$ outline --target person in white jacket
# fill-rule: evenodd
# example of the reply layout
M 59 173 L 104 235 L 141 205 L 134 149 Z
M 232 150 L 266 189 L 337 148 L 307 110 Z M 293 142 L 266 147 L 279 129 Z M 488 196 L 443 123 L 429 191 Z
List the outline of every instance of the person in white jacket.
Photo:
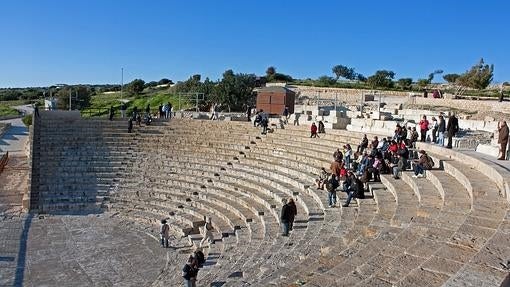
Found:
M 214 238 L 212 232 L 213 228 L 211 222 L 211 218 L 207 218 L 205 223 L 201 231 L 201 233 L 203 237 L 202 241 L 200 243 L 200 247 L 204 247 L 203 246 L 206 242 L 209 244 L 214 242 Z

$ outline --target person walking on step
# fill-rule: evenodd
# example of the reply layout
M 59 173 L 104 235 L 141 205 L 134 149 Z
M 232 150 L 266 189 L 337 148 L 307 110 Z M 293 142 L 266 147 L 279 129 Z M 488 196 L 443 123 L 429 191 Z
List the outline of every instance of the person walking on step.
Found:
M 205 243 L 207 243 L 209 247 L 211 243 L 214 243 L 214 238 L 212 232 L 213 228 L 211 223 L 211 219 L 212 218 L 208 217 L 201 231 L 203 238 L 200 243 L 200 247 L 203 247 Z
M 451 114 L 453 115 L 449 118 L 446 130 L 447 130 L 448 136 L 448 141 L 447 148 L 451 149 L 452 147 L 452 139 L 459 130 L 458 121 L 458 120 L 455 115 L 456 114 Z
M 290 209 L 289 220 L 289 231 L 292 231 L 293 229 L 293 225 L 295 218 L 295 217 L 297 214 L 297 208 L 293 198 L 289 198 L 288 203 Z
M 283 113 L 283 116 L 284 124 L 288 124 L 289 113 L 289 109 L 288 106 L 285 106 Z
M 500 155 L 497 160 L 505 160 L 506 158 L 507 149 L 509 137 L 509 129 L 507 124 L 506 121 L 500 121 L 498 125 L 498 129 L 499 133 L 498 142 L 500 145 Z
M 164 248 L 169 248 L 170 226 L 169 228 L 169 226 L 166 219 L 162 219 L 164 220 L 161 220 L 160 232 L 161 242 L 161 246 L 166 247 Z
M 182 270 L 182 276 L 184 279 L 184 286 L 187 287 L 196 287 L 197 276 L 199 271 L 198 266 L 197 260 L 192 256 L 190 256 L 187 261 Z
M 131 133 L 133 128 L 133 119 L 131 118 L 129 118 L 128 123 L 128 133 Z
M 331 208 L 335 206 L 336 204 L 337 198 L 336 191 L 337 187 L 338 189 L 339 183 L 335 174 L 331 174 L 328 178 L 325 184 L 326 189 L 328 193 L 328 206 Z
M 432 143 L 437 143 L 437 137 L 438 129 L 439 125 L 437 119 L 433 116 L 431 120 L 432 120 L 432 131 L 431 129 L 432 137 Z
M 289 234 L 289 227 L 291 215 L 291 209 L 287 202 L 286 203 L 286 199 L 283 199 L 282 202 L 283 206 L 282 206 L 280 218 L 282 226 L 282 236 L 288 236 Z
M 310 138 L 320 138 L 317 133 L 318 129 L 315 123 L 316 122 L 313 122 L 310 129 L 311 133 Z
M 325 127 L 323 122 L 321 121 L 319 121 L 318 124 L 318 133 L 320 133 L 324 134 L 325 132 Z
M 120 107 L 121 116 L 124 120 L 126 113 L 127 108 L 125 104 L 126 103 L 122 103 Z
M 114 116 L 114 108 L 115 107 L 111 106 L 109 112 L 109 120 L 112 121 Z
M 420 130 L 421 140 L 419 141 L 424 142 L 426 141 L 426 134 L 428 130 L 429 126 L 429 122 L 426 117 L 424 114 L 422 120 L 420 120 L 419 124 Z

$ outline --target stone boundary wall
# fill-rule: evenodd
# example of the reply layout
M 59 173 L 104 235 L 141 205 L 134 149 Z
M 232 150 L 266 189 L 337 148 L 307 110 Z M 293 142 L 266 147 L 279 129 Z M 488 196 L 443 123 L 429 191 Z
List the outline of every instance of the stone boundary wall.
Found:
M 506 113 L 510 114 L 510 101 L 500 102 L 493 100 L 476 100 L 454 99 L 437 99 L 431 98 L 415 97 L 410 100 L 414 104 L 419 105 L 442 106 L 444 107 L 462 109 L 472 111 L 492 111 L 497 112 Z
M 291 85 L 286 87 L 290 89 L 297 93 L 299 97 L 305 96 L 311 99 L 316 99 L 319 95 L 321 99 L 329 99 L 333 100 L 337 97 L 340 102 L 344 102 L 348 104 L 356 104 L 360 102 L 362 96 L 368 94 L 373 94 L 376 90 L 377 95 L 392 96 L 401 96 L 406 98 L 410 96 L 408 91 L 387 91 L 377 90 L 355 89 L 339 88 L 319 87 L 301 86 L 295 85 Z
M 366 94 L 372 94 L 376 91 L 377 95 L 390 96 L 398 96 L 402 97 L 402 103 L 406 102 L 409 104 L 439 106 L 450 108 L 464 109 L 470 111 L 492 111 L 510 114 L 510 101 L 500 102 L 493 100 L 477 100 L 455 99 L 444 98 L 440 99 L 430 98 L 423 98 L 419 92 L 399 91 L 370 90 L 358 89 L 335 88 L 302 86 L 296 85 L 291 85 L 287 87 L 296 92 L 300 97 L 305 96 L 313 100 L 319 96 L 321 100 L 329 99 L 333 100 L 337 97 L 339 102 L 343 102 L 347 104 L 359 104 L 362 96 Z M 420 95 L 415 97 L 410 97 L 410 95 Z M 377 96 L 375 100 L 377 101 Z

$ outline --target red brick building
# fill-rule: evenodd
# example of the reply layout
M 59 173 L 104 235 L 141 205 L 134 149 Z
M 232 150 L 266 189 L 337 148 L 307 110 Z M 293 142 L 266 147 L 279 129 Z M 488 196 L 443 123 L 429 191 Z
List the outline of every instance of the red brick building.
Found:
M 282 114 L 286 105 L 289 110 L 289 114 L 295 113 L 294 112 L 295 97 L 296 93 L 286 87 L 280 87 L 275 86 L 271 87 L 266 87 L 262 88 L 257 91 L 257 95 L 256 106 L 257 110 L 262 110 L 269 114 Z

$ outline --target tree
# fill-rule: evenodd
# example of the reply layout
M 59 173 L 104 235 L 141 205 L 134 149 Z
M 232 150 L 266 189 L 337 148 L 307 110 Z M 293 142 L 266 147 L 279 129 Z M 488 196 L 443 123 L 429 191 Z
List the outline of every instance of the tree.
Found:
M 201 76 L 200 74 L 196 74 L 192 76 L 193 81 L 198 82 L 202 81 L 201 80 Z
M 172 84 L 174 83 L 170 80 L 166 78 L 161 78 L 163 79 L 159 80 L 157 84 L 160 85 Z
M 57 109 L 69 110 L 69 96 L 71 95 L 72 110 L 80 110 L 89 106 L 91 98 L 91 90 L 85 86 L 79 85 L 77 86 L 66 86 L 59 88 L 56 94 L 57 102 Z
M 362 82 L 366 82 L 367 80 L 367 78 L 363 75 L 358 73 L 356 76 L 356 80 Z
M 329 76 L 324 75 L 324 76 L 319 77 L 317 81 L 320 85 L 327 86 L 333 86 L 338 81 L 334 78 Z
M 451 84 L 455 84 L 457 80 L 460 76 L 459 74 L 445 74 L 443 77 L 443 79 L 447 82 Z
M 430 83 L 429 79 L 418 79 L 417 82 L 418 86 L 421 86 L 419 87 L 424 88 L 430 84 Z
M 379 70 L 373 75 L 367 78 L 367 84 L 373 88 L 379 87 L 384 88 L 391 88 L 393 85 L 393 81 L 392 81 L 395 75 L 396 74 L 392 71 L 384 70 Z
M 223 73 L 223 77 L 216 87 L 214 101 L 228 107 L 229 110 L 242 111 L 244 104 L 253 102 L 253 91 L 255 84 L 256 76 L 252 74 L 241 74 L 243 73 L 235 74 L 232 70 L 228 70 Z
M 429 74 L 428 78 L 427 80 L 429 85 L 431 83 L 433 79 L 436 74 L 442 74 L 443 72 L 443 70 L 435 70 L 435 71 Z
M 271 66 L 267 68 L 266 71 L 266 75 L 268 78 L 272 76 L 276 73 L 276 68 L 272 66 Z
M 489 65 L 484 63 L 483 58 L 478 62 L 480 63 L 474 65 L 471 69 L 467 71 L 458 78 L 458 83 L 463 86 L 471 88 L 480 90 L 484 89 L 491 83 L 493 79 L 493 75 L 494 65 Z
M 132 94 L 138 94 L 142 92 L 144 88 L 146 82 L 140 79 L 135 79 L 127 85 L 127 91 Z
M 397 81 L 398 86 L 403 90 L 409 89 L 411 87 L 412 83 L 412 79 L 410 78 L 402 78 Z
M 332 68 L 332 72 L 336 75 L 336 81 L 341 77 L 349 80 L 353 80 L 356 78 L 356 74 L 354 70 L 354 68 L 350 68 L 342 65 L 336 65 Z
M 146 83 L 144 86 L 145 88 L 150 87 L 155 87 L 159 84 L 155 81 L 153 81 Z

